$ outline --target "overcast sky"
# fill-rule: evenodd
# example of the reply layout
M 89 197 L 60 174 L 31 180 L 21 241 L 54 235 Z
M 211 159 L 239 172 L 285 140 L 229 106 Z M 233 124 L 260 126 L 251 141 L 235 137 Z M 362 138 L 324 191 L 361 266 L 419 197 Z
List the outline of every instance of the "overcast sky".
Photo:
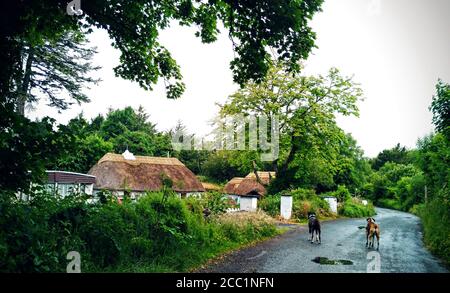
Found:
M 392 147 L 398 142 L 409 147 L 414 147 L 417 139 L 432 131 L 431 114 L 428 109 L 438 77 L 450 83 L 450 0 L 325 0 L 323 11 L 315 16 L 312 25 L 317 35 L 317 48 L 306 62 L 305 74 L 325 74 L 330 67 L 338 67 L 345 75 L 354 75 L 354 79 L 361 84 L 366 98 L 360 105 L 360 118 L 339 117 L 338 124 L 347 132 L 352 133 L 367 156 L 374 156 L 383 149 Z M 135 83 L 114 77 L 112 68 L 118 64 L 119 52 L 112 48 L 106 32 L 98 30 L 90 36 L 91 44 L 97 47 L 99 52 L 93 62 L 103 68 L 95 74 L 103 79 L 99 85 L 85 91 L 93 101 L 60 113 L 45 106 L 45 100 L 27 114 L 30 118 L 51 116 L 61 123 L 65 123 L 83 110 L 86 118 L 91 118 L 100 113 L 106 113 L 109 108 L 137 107 L 142 104 L 159 130 L 167 130 L 173 127 L 178 119 L 182 120 L 191 132 L 201 135 L 207 134 L 210 130 L 208 122 L 217 112 L 216 102 L 221 103 L 239 87 L 233 83 L 229 63 L 233 57 L 232 46 L 225 33 L 221 35 L 216 43 L 206 45 L 194 36 L 195 29 L 175 25 L 160 34 L 160 42 L 168 48 L 181 67 L 187 89 L 182 98 L 174 101 L 166 99 L 163 84 L 158 84 L 152 92 L 146 92 Z

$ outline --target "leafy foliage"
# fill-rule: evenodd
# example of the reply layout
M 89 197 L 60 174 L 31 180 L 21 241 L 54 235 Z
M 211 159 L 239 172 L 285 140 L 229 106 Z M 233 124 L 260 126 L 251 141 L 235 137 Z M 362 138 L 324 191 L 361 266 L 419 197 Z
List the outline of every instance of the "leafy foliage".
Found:
M 54 41 L 68 31 L 88 33 L 94 28 L 101 28 L 107 31 L 112 40 L 112 45 L 121 51 L 120 63 L 114 70 L 116 75 L 136 82 L 145 89 L 151 89 L 160 77 L 164 79 L 168 98 L 178 98 L 184 90 L 180 68 L 169 52 L 158 40 L 159 32 L 169 26 L 172 20 L 184 26 L 195 26 L 199 29 L 196 33 L 203 43 L 211 43 L 217 39 L 219 21 L 227 29 L 237 55 L 231 63 L 235 81 L 241 84 L 251 79 L 260 80 L 265 76 L 270 62 L 268 57 L 267 48 L 271 48 L 276 51 L 279 60 L 287 64 L 292 71 L 299 71 L 297 61 L 306 58 L 313 47 L 315 36 L 308 24 L 314 14 L 319 11 L 323 0 L 308 0 L 297 2 L 289 2 L 268 0 L 260 1 L 229 1 L 225 0 L 203 2 L 187 0 L 169 1 L 155 1 L 141 0 L 137 1 L 97 0 L 83 2 L 83 15 L 69 17 L 66 13 L 67 1 L 55 0 L 48 0 L 37 3 L 31 1 L 16 2 L 1 10 L 1 19 L 5 19 L 3 26 L 7 27 L 1 36 L 1 40 L 9 57 L 4 59 L 5 69 L 2 73 L 2 97 L 10 90 L 12 77 L 17 73 L 23 41 L 34 45 Z
M 317 195 L 314 190 L 310 189 L 304 189 L 301 188 L 293 190 L 283 191 L 277 194 L 264 197 L 258 203 L 259 207 L 270 215 L 275 217 L 280 215 L 280 211 L 281 195 L 285 194 L 289 194 L 293 196 L 292 219 L 299 221 L 306 220 L 309 212 L 314 212 L 320 217 L 325 217 L 332 216 L 331 212 L 330 212 L 328 203 L 321 197 Z
M 338 208 L 338 213 L 343 215 L 343 216 L 356 218 L 367 217 L 375 215 L 375 210 L 372 204 L 370 203 L 366 206 L 362 204 L 362 203 L 355 199 L 348 199 Z
M 335 161 L 339 148 L 340 141 L 344 139 L 345 135 L 335 123 L 335 115 L 339 113 L 345 115 L 359 115 L 356 103 L 362 94 L 360 87 L 350 78 L 341 76 L 338 70 L 334 68 L 330 70 L 326 76 L 300 76 L 289 73 L 286 67 L 278 63 L 271 67 L 265 80 L 260 83 L 249 82 L 240 90 L 230 96 L 228 100 L 221 108 L 221 117 L 240 114 L 244 116 L 255 115 L 264 115 L 268 117 L 277 117 L 279 121 L 280 141 L 280 158 L 273 162 L 273 168 L 279 175 L 271 187 L 273 193 L 297 186 L 291 186 L 292 182 L 297 182 L 299 177 L 305 180 L 311 177 L 311 182 L 305 182 L 305 185 L 316 187 L 322 184 L 327 188 L 332 187 L 334 171 L 336 167 Z M 305 172 L 312 175 L 306 176 Z
M 394 148 L 386 150 L 384 150 L 377 155 L 377 157 L 372 160 L 372 168 L 376 170 L 379 170 L 385 163 L 390 162 L 396 163 L 399 164 L 404 164 L 408 162 L 408 158 L 407 153 L 408 153 L 405 147 L 400 146 L 400 144 L 397 144 Z
M 32 122 L 22 116 L 17 114 L 11 110 L 12 105 L 0 105 L 0 187 L 5 190 L 27 190 L 30 186 L 31 180 L 37 183 L 41 181 L 45 175 L 45 164 L 54 162 L 56 156 L 60 154 L 67 142 L 61 139 L 61 136 L 53 130 L 54 124 L 54 120 L 47 118 L 37 122 Z
M 10 195 L 2 193 L 0 197 L 0 272 L 64 272 L 67 264 L 66 253 L 73 250 L 81 252 L 82 271 L 185 271 L 202 263 L 213 256 L 246 243 L 276 234 L 276 229 L 272 221 L 263 215 L 251 216 L 242 223 L 219 217 L 207 222 L 202 215 L 203 206 L 201 202 L 188 199 L 179 199 L 173 196 L 166 197 L 161 193 L 149 193 L 134 203 L 126 199 L 120 204 L 114 200 L 108 200 L 103 203 L 87 204 L 84 197 L 70 196 L 63 199 L 40 192 L 33 194 L 31 202 L 23 202 L 15 200 Z
M 422 220 L 424 231 L 424 240 L 430 250 L 434 253 L 439 256 L 448 264 L 450 264 L 450 204 L 448 190 L 442 191 L 427 203 L 415 206 L 415 212 Z
M 450 137 L 450 84 L 446 83 L 439 79 L 436 85 L 436 94 L 433 98 L 430 108 L 433 114 L 433 123 L 437 132 L 440 132 L 447 136 L 448 140 Z
M 66 95 L 70 96 L 77 103 L 88 102 L 89 98 L 82 92 L 83 88 L 100 81 L 89 76 L 91 72 L 100 68 L 92 65 L 91 60 L 95 52 L 95 49 L 87 47 L 84 35 L 78 32 L 68 31 L 54 41 L 48 41 L 38 44 L 34 44 L 24 41 L 22 52 L 22 63 L 19 68 L 24 68 L 19 78 L 15 80 L 15 91 L 10 95 L 17 98 L 17 111 L 24 116 L 24 110 L 26 105 L 30 106 L 38 100 L 39 95 L 46 96 L 50 105 L 62 110 L 66 109 L 73 103 L 66 101 L 63 97 Z
M 207 208 L 211 214 L 220 214 L 226 212 L 227 209 L 232 207 L 231 206 L 221 192 L 208 192 L 207 193 L 202 195 L 202 201 L 204 208 Z

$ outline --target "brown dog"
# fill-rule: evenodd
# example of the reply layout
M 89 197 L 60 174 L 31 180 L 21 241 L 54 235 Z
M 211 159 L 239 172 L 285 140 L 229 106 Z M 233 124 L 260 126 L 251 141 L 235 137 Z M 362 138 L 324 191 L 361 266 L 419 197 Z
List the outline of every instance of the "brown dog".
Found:
M 367 218 L 366 235 L 366 247 L 369 248 L 373 248 L 374 246 L 374 239 L 376 236 L 377 240 L 377 250 L 379 249 L 380 233 L 379 225 L 375 223 L 375 219 L 373 218 Z

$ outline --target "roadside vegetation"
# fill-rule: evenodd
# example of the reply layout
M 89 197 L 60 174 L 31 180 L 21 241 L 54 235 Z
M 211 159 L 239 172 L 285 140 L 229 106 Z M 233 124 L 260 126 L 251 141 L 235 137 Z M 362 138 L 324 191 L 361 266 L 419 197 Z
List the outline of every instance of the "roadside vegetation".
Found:
M 81 272 L 180 272 L 189 270 L 220 254 L 247 244 L 276 235 L 278 231 L 272 218 L 261 212 L 242 215 L 226 215 L 216 212 L 205 218 L 203 212 L 206 202 L 192 198 L 182 199 L 161 192 L 147 194 L 135 202 L 126 199 L 120 204 L 109 196 L 103 203 L 87 204 L 84 197 L 75 195 L 61 199 L 49 194 L 41 193 L 35 196 L 27 203 L 16 200 L 4 194 L 0 198 L 0 211 L 2 215 L 0 223 L 0 272 L 65 272 L 68 261 L 65 257 L 69 251 L 78 251 L 81 255 Z
M 433 122 L 435 126 L 435 132 L 418 140 L 416 148 L 409 150 L 399 145 L 391 149 L 385 150 L 370 162 L 373 170 L 362 190 L 363 195 L 372 200 L 376 205 L 414 213 L 422 219 L 425 243 L 431 251 L 442 258 L 446 263 L 450 265 L 450 193 L 449 189 L 450 177 L 450 85 L 439 80 L 436 86 L 436 93 L 433 98 L 430 108 L 433 114 Z
M 375 215 L 375 210 L 372 204 L 368 201 L 367 206 L 363 204 L 361 199 L 351 196 L 349 191 L 343 186 L 339 186 L 338 190 L 317 195 L 313 189 L 306 189 L 300 188 L 288 191 L 284 191 L 274 195 L 265 197 L 259 201 L 259 207 L 273 217 L 279 218 L 280 212 L 281 194 L 289 194 L 293 196 L 293 201 L 292 220 L 299 222 L 304 222 L 307 220 L 308 212 L 312 212 L 322 219 L 332 219 L 340 216 L 349 217 L 366 217 Z M 338 208 L 338 214 L 334 214 L 330 210 L 328 203 L 324 200 L 322 196 L 333 196 L 339 199 Z

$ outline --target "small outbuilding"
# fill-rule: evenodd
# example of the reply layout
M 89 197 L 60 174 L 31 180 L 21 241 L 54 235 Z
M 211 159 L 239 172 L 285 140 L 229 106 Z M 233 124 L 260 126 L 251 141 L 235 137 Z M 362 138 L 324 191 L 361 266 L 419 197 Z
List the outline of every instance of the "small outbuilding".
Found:
M 95 182 L 95 176 L 90 175 L 86 174 L 66 171 L 54 170 L 46 170 L 47 178 L 43 185 L 39 184 L 40 186 L 44 187 L 47 192 L 53 194 L 63 197 L 74 194 L 83 194 L 92 195 Z M 21 192 L 17 192 L 17 198 L 24 200 L 29 200 L 29 196 L 25 193 Z
M 249 211 L 256 211 L 257 207 L 257 200 L 266 194 L 266 190 L 264 186 L 252 178 L 247 178 L 235 177 L 228 182 L 224 187 L 224 191 L 227 197 L 232 199 L 236 201 L 240 206 L 240 210 Z
M 50 170 L 46 171 L 48 180 L 47 179 L 46 188 L 47 190 L 55 192 L 61 196 L 66 196 L 73 193 L 83 193 L 89 195 L 93 195 L 93 189 L 95 181 L 95 176 L 92 175 L 73 172 L 63 171 Z

